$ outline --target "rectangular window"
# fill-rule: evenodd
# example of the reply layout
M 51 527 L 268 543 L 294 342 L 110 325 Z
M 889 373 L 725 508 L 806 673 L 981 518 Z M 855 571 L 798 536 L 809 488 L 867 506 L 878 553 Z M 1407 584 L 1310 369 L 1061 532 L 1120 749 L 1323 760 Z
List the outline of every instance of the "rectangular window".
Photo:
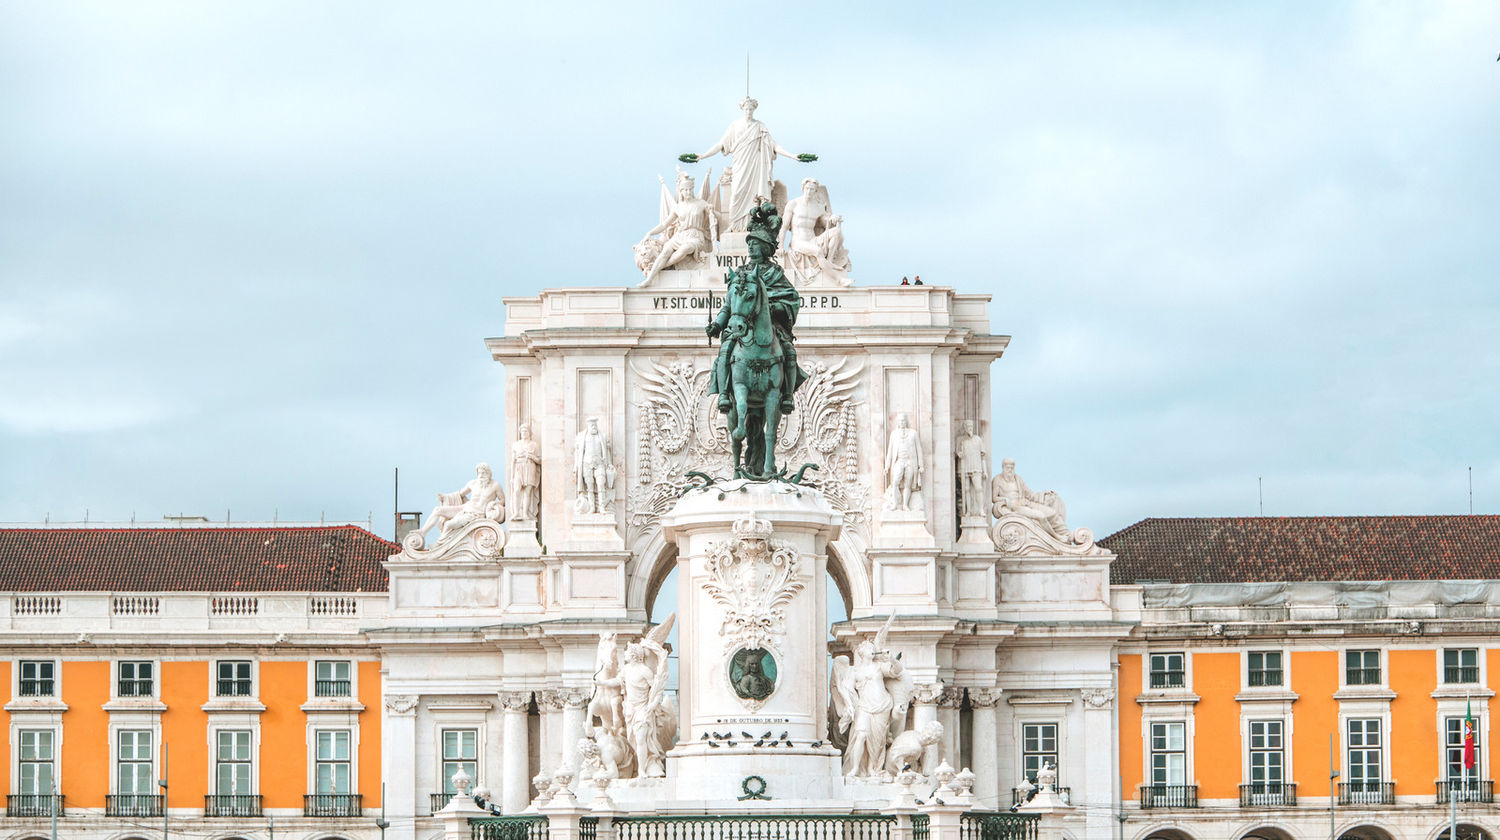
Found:
M 123 795 L 149 795 L 155 793 L 155 782 L 153 774 L 153 733 L 149 730 L 121 730 L 118 734 L 117 765 L 117 793 Z
M 1153 786 L 1179 786 L 1185 784 L 1186 770 L 1185 723 L 1181 722 L 1151 723 L 1151 781 Z
M 1058 723 L 1037 723 L 1022 725 L 1022 774 L 1034 783 L 1038 773 L 1049 762 L 1055 769 L 1058 765 Z
M 317 661 L 315 665 L 315 697 L 347 697 L 351 695 L 351 680 L 350 675 L 351 663 L 347 661 Z
M 1161 653 L 1150 655 L 1150 687 L 1155 688 L 1184 687 L 1185 683 L 1185 672 L 1184 667 L 1185 653 Z
M 1278 651 L 1256 651 L 1248 653 L 1248 686 L 1283 686 L 1282 653 Z
M 222 730 L 217 733 L 216 768 L 216 794 L 221 796 L 236 795 L 252 795 L 252 732 L 244 730 Z
M 444 793 L 452 794 L 457 792 L 452 785 L 452 777 L 461 769 L 473 779 L 477 774 L 477 730 L 472 729 L 442 731 L 442 776 Z
M 1283 721 L 1279 720 L 1249 721 L 1250 743 L 1250 780 L 1256 791 L 1279 794 L 1284 777 L 1284 762 Z
M 1379 650 L 1347 650 L 1345 656 L 1346 678 L 1346 685 L 1377 685 L 1381 684 L 1380 654 Z
M 24 696 L 47 697 L 55 696 L 55 663 L 51 661 L 20 661 L 19 666 L 19 695 Z
M 117 683 L 118 697 L 152 697 L 154 685 L 154 666 L 152 662 L 123 661 L 118 664 L 118 678 Z
M 1479 733 L 1482 729 L 1480 717 L 1476 716 L 1474 720 L 1475 735 L 1474 744 L 1474 768 L 1466 770 L 1464 764 L 1464 717 L 1450 717 L 1445 719 L 1445 745 L 1444 749 L 1447 782 L 1457 789 L 1462 789 L 1466 777 L 1470 786 L 1477 786 L 1480 770 L 1483 766 L 1481 759 L 1482 745 Z
M 351 787 L 350 732 L 346 730 L 336 731 L 317 731 L 316 738 L 315 794 L 350 794 Z
M 1380 794 L 1380 786 L 1383 776 L 1381 721 L 1377 719 L 1351 719 L 1347 721 L 1348 741 L 1348 783 L 1351 794 Z
M 247 661 L 218 661 L 217 666 L 217 696 L 252 696 L 251 663 Z
M 1477 649 L 1473 648 L 1447 649 L 1443 650 L 1444 658 L 1444 683 L 1477 683 L 1479 679 Z
M 20 742 L 19 759 L 19 777 L 18 793 L 25 796 L 51 795 L 54 791 L 55 766 L 54 735 L 53 730 L 20 730 L 18 734 Z

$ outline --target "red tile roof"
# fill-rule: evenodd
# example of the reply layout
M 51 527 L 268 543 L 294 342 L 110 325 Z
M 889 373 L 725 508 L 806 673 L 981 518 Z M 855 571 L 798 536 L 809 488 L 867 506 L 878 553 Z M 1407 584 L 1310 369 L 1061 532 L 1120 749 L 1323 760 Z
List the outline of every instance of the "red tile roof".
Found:
M 338 526 L 105 528 L 0 528 L 0 591 L 305 591 L 366 592 L 387 590 L 387 575 L 380 563 L 401 549 L 355 525 Z
M 1166 582 L 1268 582 L 1418 580 L 1500 580 L 1500 516 L 1488 515 L 1414 516 L 1147 518 L 1098 542 L 1118 555 L 1110 569 L 1113 583 Z

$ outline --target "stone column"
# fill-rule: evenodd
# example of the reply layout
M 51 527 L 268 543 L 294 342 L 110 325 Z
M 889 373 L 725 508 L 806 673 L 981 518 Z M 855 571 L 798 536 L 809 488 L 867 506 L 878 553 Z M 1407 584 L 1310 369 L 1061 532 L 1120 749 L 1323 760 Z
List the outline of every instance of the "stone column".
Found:
M 387 819 L 391 821 L 391 840 L 414 840 L 417 797 L 415 772 L 417 767 L 410 757 L 416 754 L 416 715 L 419 699 L 417 695 L 388 695 L 384 698 L 385 714 L 382 739 L 385 747 L 382 751 L 384 771 Z
M 976 689 L 970 687 L 968 694 L 972 712 L 972 771 L 975 775 L 974 794 L 977 810 L 999 810 L 1001 806 L 999 796 L 997 706 L 1002 692 L 997 688 Z
M 526 808 L 530 801 L 529 782 L 528 709 L 532 693 L 528 691 L 503 691 L 498 694 L 502 705 L 503 730 L 501 796 L 502 810 L 507 814 L 517 814 Z
M 583 689 L 571 688 L 559 692 L 559 697 L 563 707 L 561 729 L 561 751 L 560 766 L 564 765 L 573 768 L 576 773 L 579 769 L 576 758 L 578 741 L 585 735 L 585 712 L 589 698 L 589 693 Z
M 1118 779 L 1110 750 L 1086 748 L 1084 754 L 1083 778 L 1070 780 L 1074 802 L 1116 801 L 1115 785 Z M 1083 738 L 1086 745 L 1108 744 L 1113 732 L 1113 707 L 1115 696 L 1114 689 L 1086 689 L 1082 691 L 1083 709 Z M 1114 829 L 1111 817 L 1101 809 L 1085 809 L 1086 833 L 1090 836 L 1101 836 Z
M 913 703 L 913 728 L 919 728 L 925 723 L 938 720 L 937 704 L 942 695 L 943 687 L 941 683 L 928 683 L 914 686 Z M 923 764 L 929 771 L 938 765 L 941 744 L 928 747 L 924 753 Z M 945 723 L 944 742 L 948 736 Z
M 560 766 L 564 754 L 562 725 L 563 699 L 561 690 L 549 689 L 537 693 L 536 700 L 541 716 L 541 740 L 540 761 L 542 770 L 550 775 Z
M 954 766 L 962 764 L 959 747 L 960 727 L 960 708 L 962 704 L 964 689 L 949 686 L 944 688 L 937 698 L 937 718 L 943 727 L 943 733 L 940 752 L 940 760 L 945 760 Z

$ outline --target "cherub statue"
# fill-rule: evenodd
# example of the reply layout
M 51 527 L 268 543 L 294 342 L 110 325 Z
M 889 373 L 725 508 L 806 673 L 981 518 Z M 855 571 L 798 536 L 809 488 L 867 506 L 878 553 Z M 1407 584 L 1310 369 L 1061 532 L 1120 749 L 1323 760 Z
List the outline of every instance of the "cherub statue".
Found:
M 836 728 L 844 745 L 844 774 L 856 778 L 881 778 L 886 771 L 887 747 L 904 728 L 913 686 L 897 657 L 893 658 L 886 646 L 888 632 L 894 617 L 893 613 L 872 640 L 862 641 L 856 646 L 852 662 L 845 656 L 836 657 L 833 666 L 831 701 Z
M 933 769 L 927 767 L 925 759 L 927 748 L 940 742 L 944 729 L 940 722 L 933 720 L 902 732 L 893 740 L 889 749 L 886 764 L 886 771 L 892 775 L 896 775 L 909 765 L 914 771 L 926 776 Z

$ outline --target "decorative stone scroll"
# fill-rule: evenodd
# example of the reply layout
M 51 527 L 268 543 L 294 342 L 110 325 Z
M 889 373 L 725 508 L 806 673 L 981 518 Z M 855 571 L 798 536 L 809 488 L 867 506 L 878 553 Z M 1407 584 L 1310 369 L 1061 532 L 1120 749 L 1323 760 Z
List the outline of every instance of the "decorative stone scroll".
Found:
M 431 549 L 423 548 L 423 535 L 415 530 L 403 540 L 401 553 L 392 558 L 399 561 L 500 562 L 506 542 L 506 534 L 500 523 L 486 517 L 473 520 L 442 537 Z
M 697 360 L 685 359 L 633 370 L 643 397 L 635 406 L 639 426 L 633 484 L 627 495 L 628 543 L 637 546 L 659 532 L 661 518 L 678 500 L 688 471 L 720 474 L 730 452 L 728 431 L 708 390 L 712 357 Z M 858 404 L 854 398 L 860 380 L 861 366 L 845 357 L 831 363 L 817 361 L 803 362 L 810 378 L 794 393 L 795 411 L 784 417 L 777 439 L 778 460 L 786 464 L 817 463 L 821 468 L 803 483 L 820 489 L 828 503 L 843 515 L 844 531 L 867 537 L 870 509 L 870 489 L 858 466 Z
M 725 650 L 767 648 L 780 653 L 779 639 L 786 633 L 786 607 L 804 587 L 798 553 L 790 543 L 772 538 L 773 523 L 752 515 L 732 523 L 735 539 L 715 542 L 709 546 L 705 566 L 710 578 L 704 583 L 705 591 L 726 610 L 720 634 L 725 637 Z
M 476 477 L 455 493 L 438 493 L 439 503 L 429 515 L 427 525 L 408 534 L 402 542 L 403 549 L 396 559 L 421 561 L 434 560 L 466 560 L 487 561 L 499 559 L 506 542 L 506 535 L 500 524 L 506 520 L 505 496 L 501 483 L 495 480 L 488 464 L 482 463 L 476 466 Z M 438 540 L 429 548 L 426 544 L 427 532 L 440 525 Z
M 1110 707 L 1114 699 L 1114 692 L 1110 689 L 1084 689 L 1081 693 L 1082 700 L 1087 708 L 1096 709 L 1106 709 Z

